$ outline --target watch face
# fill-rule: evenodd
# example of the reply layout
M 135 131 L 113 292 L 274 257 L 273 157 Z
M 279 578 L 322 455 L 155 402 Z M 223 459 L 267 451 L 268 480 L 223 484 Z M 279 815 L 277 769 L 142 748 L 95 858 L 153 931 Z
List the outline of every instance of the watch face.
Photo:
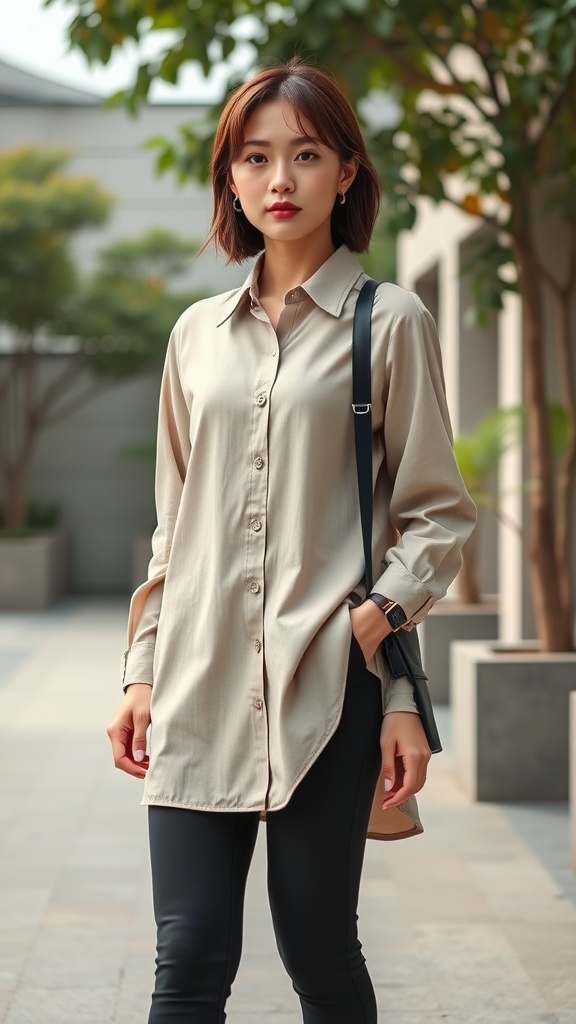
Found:
M 390 624 L 394 630 L 399 628 L 407 622 L 407 618 L 402 608 L 397 604 L 387 612 L 387 617 Z

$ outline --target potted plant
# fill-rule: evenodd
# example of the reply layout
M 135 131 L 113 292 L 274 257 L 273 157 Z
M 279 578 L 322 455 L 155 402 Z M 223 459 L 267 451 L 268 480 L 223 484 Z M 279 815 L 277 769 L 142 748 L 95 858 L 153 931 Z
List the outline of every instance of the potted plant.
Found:
M 53 148 L 26 146 L 0 153 L 0 322 L 9 329 L 9 344 L 0 357 L 0 479 L 2 514 L 0 533 L 0 608 L 43 608 L 57 597 L 65 587 L 65 536 L 55 517 L 39 521 L 37 505 L 31 502 L 30 485 L 33 463 L 42 431 L 63 420 L 102 391 L 161 361 L 168 333 L 180 312 L 195 296 L 170 290 L 167 281 L 184 271 L 195 245 L 163 231 L 149 231 L 142 238 L 115 243 L 102 252 L 95 272 L 82 278 L 76 270 L 70 244 L 78 231 L 103 222 L 112 202 L 94 181 L 65 174 L 69 153 Z

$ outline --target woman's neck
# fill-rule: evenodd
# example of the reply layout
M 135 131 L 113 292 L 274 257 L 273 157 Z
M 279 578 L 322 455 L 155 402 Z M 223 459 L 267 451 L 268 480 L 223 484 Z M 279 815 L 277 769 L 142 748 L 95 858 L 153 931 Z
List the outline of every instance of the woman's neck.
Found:
M 287 292 L 297 287 L 310 278 L 336 250 L 331 240 L 322 239 L 317 242 L 309 238 L 304 248 L 293 243 L 283 243 L 276 241 L 266 241 L 265 254 L 258 284 L 260 299 L 270 299 L 283 302 Z

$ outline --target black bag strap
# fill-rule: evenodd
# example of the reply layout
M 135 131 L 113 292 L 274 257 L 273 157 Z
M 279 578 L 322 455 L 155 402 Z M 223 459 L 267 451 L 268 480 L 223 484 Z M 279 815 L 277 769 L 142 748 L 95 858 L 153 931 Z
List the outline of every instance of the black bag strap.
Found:
M 366 593 L 370 593 L 373 585 L 372 564 L 372 529 L 373 507 L 372 456 L 371 374 L 371 318 L 374 298 L 379 282 L 369 278 L 362 287 L 358 296 L 354 314 L 352 363 L 353 369 L 353 402 L 357 471 L 363 541 L 364 549 Z
M 353 403 L 357 473 L 365 564 L 366 595 L 371 592 L 373 584 L 372 561 L 372 530 L 373 508 L 371 386 L 371 317 L 374 298 L 379 282 L 369 278 L 362 287 L 358 296 L 354 315 L 352 364 L 353 374 Z M 416 630 L 406 632 L 401 630 L 386 637 L 383 645 L 393 679 L 405 676 L 412 681 L 414 696 L 431 751 L 438 752 L 442 749 L 426 679 L 422 666 L 420 649 Z

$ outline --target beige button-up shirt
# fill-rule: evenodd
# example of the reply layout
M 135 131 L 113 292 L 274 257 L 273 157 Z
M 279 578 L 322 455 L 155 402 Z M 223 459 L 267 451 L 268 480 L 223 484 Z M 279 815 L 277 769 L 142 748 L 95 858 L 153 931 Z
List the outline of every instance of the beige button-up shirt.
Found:
M 150 761 L 142 803 L 217 810 L 255 811 L 281 809 L 336 729 L 341 714 L 351 639 L 350 606 L 365 598 L 363 553 L 357 487 L 352 401 L 352 323 L 357 294 L 366 277 L 354 255 L 341 246 L 303 286 L 288 292 L 276 331 L 258 302 L 257 263 L 242 288 L 195 303 L 179 318 L 169 341 L 160 399 L 156 487 L 158 525 L 153 536 L 148 579 L 132 596 L 123 684 L 152 683 Z M 473 527 L 475 513 L 454 461 L 435 323 L 417 296 L 390 283 L 378 288 L 373 313 L 372 365 L 374 517 L 373 543 L 374 591 L 399 602 L 412 624 L 421 621 L 458 572 L 461 547 Z M 379 651 L 370 666 L 382 683 L 383 711 L 415 709 L 407 679 L 391 683 Z

